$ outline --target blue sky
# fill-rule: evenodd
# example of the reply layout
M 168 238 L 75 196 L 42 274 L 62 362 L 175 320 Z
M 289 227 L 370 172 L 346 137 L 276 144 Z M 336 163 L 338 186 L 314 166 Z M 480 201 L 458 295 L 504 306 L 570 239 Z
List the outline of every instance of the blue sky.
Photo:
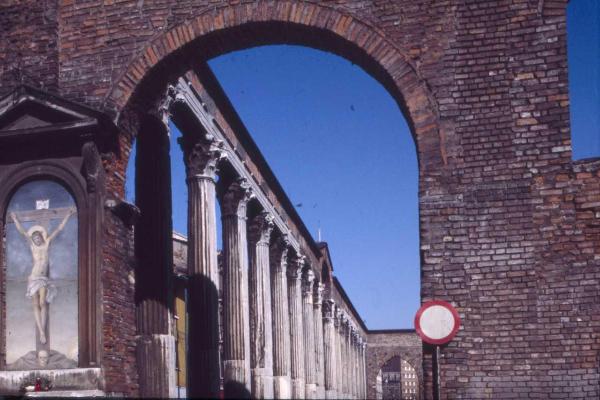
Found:
M 418 221 L 418 175 L 415 146 L 405 121 L 396 103 L 380 84 L 361 69 L 344 59 L 328 53 L 298 46 L 268 46 L 235 52 L 213 59 L 209 63 L 253 137 L 293 203 L 303 205 L 296 208 L 315 239 L 320 228 L 323 240 L 329 243 L 336 275 L 370 329 L 410 328 L 420 300 Z M 599 75 L 600 45 L 599 2 L 595 0 L 574 0 L 569 7 L 569 57 L 574 159 L 600 156 L 599 110 Z M 187 193 L 181 152 L 175 142 L 179 132 L 172 128 L 173 213 L 174 229 L 185 234 Z M 134 193 L 130 178 L 127 192 Z
M 573 139 L 573 159 L 579 159 L 600 156 L 600 0 L 571 0 L 567 9 L 568 45 L 570 96 L 571 128 Z
M 296 208 L 315 239 L 320 226 L 323 240 L 329 243 L 336 275 L 370 328 L 409 327 L 419 303 L 418 174 L 415 145 L 404 119 L 396 103 L 381 85 L 361 69 L 342 58 L 316 50 L 293 46 L 268 46 L 233 53 L 212 60 L 210 64 L 241 117 L 294 204 L 303 204 Z

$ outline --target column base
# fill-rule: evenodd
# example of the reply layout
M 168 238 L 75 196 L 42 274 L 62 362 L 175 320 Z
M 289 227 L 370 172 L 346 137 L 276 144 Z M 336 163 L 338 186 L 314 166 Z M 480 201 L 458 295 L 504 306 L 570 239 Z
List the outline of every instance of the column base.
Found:
M 223 370 L 224 392 L 226 398 L 251 398 L 251 391 L 249 375 L 249 369 L 246 360 L 223 360 Z
M 317 392 L 317 385 L 314 383 L 307 383 L 305 386 L 305 398 L 308 399 L 318 399 Z
M 256 368 L 251 370 L 251 381 L 252 397 L 258 399 L 270 399 L 274 398 L 273 378 L 272 374 L 272 370 L 264 368 Z
M 338 397 L 337 391 L 333 390 L 327 390 L 326 389 L 324 398 L 329 399 L 337 399 Z
M 324 399 L 326 398 L 324 386 L 320 385 L 317 384 L 316 391 L 316 398 L 319 399 Z
M 175 339 L 174 335 L 162 334 L 155 334 L 151 335 L 142 335 L 136 337 L 136 348 L 139 379 L 139 391 L 140 397 L 155 397 L 162 398 L 169 397 L 171 398 L 176 397 L 176 384 Z
M 273 393 L 275 399 L 292 399 L 292 389 L 291 380 L 289 376 L 273 376 Z
M 305 384 L 304 379 L 292 379 L 292 398 L 297 399 L 304 399 L 305 397 Z

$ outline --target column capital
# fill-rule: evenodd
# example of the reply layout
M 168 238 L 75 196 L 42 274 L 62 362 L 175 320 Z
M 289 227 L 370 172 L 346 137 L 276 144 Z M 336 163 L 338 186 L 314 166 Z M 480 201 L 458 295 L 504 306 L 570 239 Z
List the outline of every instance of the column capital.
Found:
M 323 302 L 323 310 L 324 318 L 331 320 L 335 320 L 335 301 L 332 299 L 327 299 L 327 300 Z
M 288 253 L 290 245 L 289 238 L 285 235 L 279 235 L 274 241 L 270 247 L 270 261 L 273 267 L 277 270 L 277 269 L 281 270 L 285 273 L 287 268 L 288 262 Z
M 340 307 L 339 305 L 336 305 L 335 310 L 335 314 L 336 326 L 337 326 L 341 329 L 342 329 L 342 325 L 344 322 L 344 317 L 345 319 L 344 312 Z
M 250 220 L 248 224 L 248 238 L 249 244 L 254 245 L 258 243 L 266 245 L 270 244 L 270 239 L 272 231 L 274 227 L 274 218 L 272 214 L 268 212 L 261 212 Z
M 215 139 L 212 135 L 206 134 L 201 137 L 195 135 L 187 134 L 177 140 L 184 154 L 184 161 L 186 168 L 187 179 L 205 179 L 216 180 L 217 166 L 218 161 L 223 157 L 223 143 Z
M 323 303 L 323 293 L 325 288 L 323 284 L 319 281 L 315 287 L 314 294 L 314 298 L 313 303 L 314 301 L 314 306 L 317 307 L 321 306 Z
M 184 97 L 181 91 L 176 86 L 168 85 L 166 90 L 163 95 L 157 98 L 144 112 L 161 121 L 162 125 L 168 130 L 169 120 L 172 115 L 172 107 L 176 102 L 185 103 Z
M 246 178 L 241 177 L 237 177 L 226 186 L 221 194 L 221 203 L 222 217 L 227 217 L 234 216 L 245 219 L 247 215 L 246 211 L 247 209 L 247 204 L 250 199 L 254 197 L 250 184 Z
M 290 279 L 301 280 L 302 276 L 302 271 L 304 267 L 305 263 L 305 256 L 301 255 L 296 257 L 289 261 L 288 266 L 288 276 Z
M 345 331 L 346 336 L 350 337 L 351 333 L 351 323 L 350 318 L 346 315 L 344 315 L 345 319 L 344 318 L 343 323 Z
M 308 299 L 312 300 L 313 289 L 315 277 L 314 273 L 311 268 L 307 268 L 304 273 L 303 276 L 302 283 L 303 295 Z

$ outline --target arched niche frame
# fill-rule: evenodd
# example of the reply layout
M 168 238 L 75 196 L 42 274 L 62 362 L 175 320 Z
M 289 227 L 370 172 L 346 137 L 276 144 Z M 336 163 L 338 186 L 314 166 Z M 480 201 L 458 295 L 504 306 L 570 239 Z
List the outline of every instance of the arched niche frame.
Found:
M 73 198 L 77 211 L 77 227 L 78 249 L 77 261 L 78 275 L 78 362 L 77 367 L 82 368 L 99 366 L 99 334 L 98 334 L 100 314 L 98 310 L 99 282 L 98 274 L 97 245 L 96 241 L 98 237 L 97 228 L 98 209 L 95 205 L 95 194 L 86 189 L 86 182 L 83 176 L 75 172 L 69 163 L 61 161 L 34 161 L 21 164 L 15 167 L 0 180 L 0 237 L 5 237 L 6 224 L 8 220 L 7 210 L 13 197 L 23 185 L 37 181 L 52 181 L 62 186 Z M 2 312 L 0 320 L 0 370 L 6 370 L 6 312 Z M 0 248 L 0 259 L 2 263 L 0 270 L 0 304 L 5 308 L 6 284 L 6 261 L 5 248 L 3 244 Z

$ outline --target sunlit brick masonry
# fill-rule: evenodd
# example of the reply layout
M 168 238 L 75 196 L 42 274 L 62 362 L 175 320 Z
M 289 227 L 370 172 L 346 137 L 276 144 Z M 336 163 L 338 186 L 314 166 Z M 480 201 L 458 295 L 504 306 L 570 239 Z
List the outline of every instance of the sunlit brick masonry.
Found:
M 566 0 L 467 1 L 463 0 L 331 1 L 272 0 L 108 1 L 53 1 L 13 0 L 0 3 L 0 327 L 0 395 L 18 395 L 37 390 L 56 397 L 91 396 L 234 398 L 384 398 L 431 399 L 434 393 L 433 348 L 422 344 L 413 330 L 368 330 L 336 276 L 327 244 L 314 240 L 209 68 L 206 60 L 232 51 L 268 44 L 297 44 L 330 51 L 351 61 L 382 84 L 399 106 L 412 133 L 419 162 L 419 240 L 421 271 L 421 300 L 446 299 L 459 313 L 462 324 L 454 339 L 443 347 L 439 362 L 441 399 L 595 399 L 600 397 L 600 159 L 572 161 L 566 45 Z M 172 231 L 171 160 L 186 168 L 188 224 L 187 238 Z M 135 206 L 124 199 L 127 163 L 135 163 Z M 180 130 L 183 160 L 172 160 L 170 123 Z M 365 141 L 377 146 L 377 132 L 365 132 Z M 368 190 L 368 182 L 356 181 L 357 190 Z

